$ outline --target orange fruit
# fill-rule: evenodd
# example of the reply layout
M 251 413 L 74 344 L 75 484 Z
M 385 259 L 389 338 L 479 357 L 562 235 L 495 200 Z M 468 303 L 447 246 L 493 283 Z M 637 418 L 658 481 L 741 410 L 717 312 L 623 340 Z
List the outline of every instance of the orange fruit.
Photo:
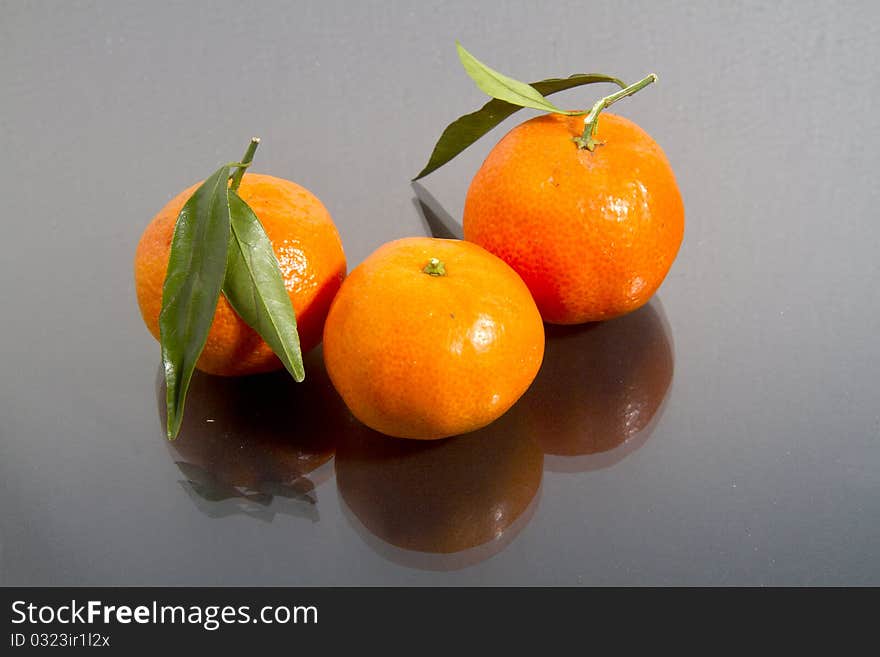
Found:
M 509 266 L 480 247 L 467 242 L 423 237 L 402 239 L 381 246 L 350 274 L 334 300 L 324 330 L 324 358 L 330 378 L 353 414 L 366 425 L 388 435 L 405 438 L 434 439 L 472 431 L 488 424 L 508 410 L 534 379 L 543 357 L 544 333 L 540 315 L 525 284 Z
M 467 193 L 463 220 L 464 236 L 507 261 L 522 277 L 531 291 L 545 321 L 562 325 L 602 320 L 630 312 L 646 303 L 663 281 L 679 249 L 684 229 L 683 203 L 670 164 L 658 144 L 636 124 L 624 118 L 605 112 L 599 115 L 596 136 L 600 143 L 593 152 L 580 148 L 572 141 L 584 131 L 584 117 L 550 114 L 536 117 L 514 128 L 494 147 L 473 179 Z
M 339 235 L 330 215 L 319 199 L 304 188 L 290 181 L 266 175 L 246 173 L 237 193 L 252 208 L 272 243 L 295 312 L 302 353 L 320 344 L 324 321 L 330 305 L 346 273 L 346 263 Z M 262 338 L 237 315 L 221 294 L 204 349 L 197 363 L 197 368 L 208 373 L 227 376 L 252 374 L 280 369 L 282 364 Z M 144 321 L 156 340 L 160 338 L 159 317 L 172 237 L 179 212 L 201 182 L 179 193 L 155 217 L 145 230 L 138 245 L 134 263 L 137 298 Z

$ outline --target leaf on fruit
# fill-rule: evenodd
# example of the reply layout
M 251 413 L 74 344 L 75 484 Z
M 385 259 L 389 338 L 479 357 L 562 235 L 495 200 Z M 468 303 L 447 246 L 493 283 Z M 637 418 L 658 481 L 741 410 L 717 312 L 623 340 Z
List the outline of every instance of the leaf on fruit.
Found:
M 295 314 L 271 242 L 253 211 L 234 191 L 229 190 L 229 200 L 231 231 L 223 293 L 237 314 L 264 339 L 297 382 L 303 381 L 305 376 Z
M 617 78 L 602 74 L 576 74 L 566 78 L 550 78 L 526 85 L 506 77 L 481 64 L 459 45 L 459 53 L 463 63 L 467 57 L 471 68 L 480 67 L 494 74 L 495 78 L 488 74 L 479 74 L 486 85 L 481 85 L 466 63 L 465 67 L 481 89 L 494 98 L 477 111 L 460 117 L 445 129 L 435 146 L 427 164 L 413 180 L 417 180 L 431 173 L 454 158 L 464 150 L 507 118 L 524 107 L 535 107 L 535 105 L 527 105 L 512 99 L 516 97 L 512 92 L 505 98 L 500 97 L 500 88 L 505 86 L 497 81 L 498 77 L 525 87 L 542 99 L 546 96 L 557 92 L 592 83 L 613 83 L 624 89 L 625 84 Z M 542 106 L 538 108 L 556 113 L 573 114 L 559 110 L 544 100 L 551 109 Z M 492 87 L 499 95 L 487 89 Z
M 523 107 L 527 107 L 550 112 L 564 112 L 547 100 L 543 95 L 530 85 L 511 78 L 498 72 L 479 61 L 464 48 L 460 43 L 456 43 L 460 60 L 467 73 L 481 90 L 489 96 Z
M 171 245 L 168 267 L 163 289 L 162 308 L 159 319 L 161 348 L 166 385 L 167 435 L 172 440 L 179 432 L 187 390 L 197 361 L 204 347 L 217 305 L 226 270 L 226 256 L 230 230 L 229 207 L 227 188 L 230 166 L 226 164 L 209 176 L 184 205 L 177 219 Z

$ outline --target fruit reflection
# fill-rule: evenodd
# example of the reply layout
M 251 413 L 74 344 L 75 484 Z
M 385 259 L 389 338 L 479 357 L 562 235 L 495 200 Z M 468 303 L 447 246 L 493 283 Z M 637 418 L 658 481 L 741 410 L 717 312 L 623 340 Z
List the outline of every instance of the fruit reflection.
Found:
M 189 390 L 185 415 L 179 437 L 168 444 L 177 464 L 195 492 L 207 500 L 214 501 L 237 497 L 265 505 L 276 495 L 314 502 L 310 496 L 315 484 L 330 476 L 331 468 L 320 468 L 333 458 L 338 433 L 347 421 L 347 411 L 330 384 L 318 348 L 306 357 L 306 382 L 298 384 L 284 371 L 249 377 L 218 377 L 196 372 Z M 160 369 L 157 395 L 161 418 L 165 422 L 165 392 Z
M 439 570 L 459 568 L 485 559 L 503 549 L 526 523 L 533 508 L 542 477 L 543 455 L 540 449 L 506 416 L 489 427 L 473 433 L 438 441 L 427 442 L 392 439 L 364 427 L 344 437 L 337 447 L 336 474 L 339 491 L 354 519 L 353 524 L 363 534 L 366 541 L 386 557 L 409 566 Z
M 671 337 L 659 301 L 655 299 L 641 309 L 623 317 L 599 323 L 576 326 L 547 326 L 547 340 L 544 362 L 535 383 L 514 409 L 548 457 L 547 469 L 565 471 L 581 471 L 605 467 L 619 461 L 646 442 L 669 389 L 673 374 L 674 361 Z

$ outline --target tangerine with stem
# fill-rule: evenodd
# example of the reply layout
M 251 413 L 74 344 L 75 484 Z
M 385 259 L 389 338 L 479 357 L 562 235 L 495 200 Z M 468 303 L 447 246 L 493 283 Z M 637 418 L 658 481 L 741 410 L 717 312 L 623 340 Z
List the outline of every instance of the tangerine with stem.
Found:
M 295 312 L 301 349 L 304 354 L 321 342 L 324 321 L 331 303 L 345 275 L 347 266 L 339 234 L 328 211 L 318 198 L 303 187 L 291 181 L 263 174 L 245 173 L 242 167 L 233 174 L 230 184 L 255 213 L 271 242 L 283 280 Z M 206 343 L 196 365 L 198 369 L 211 374 L 226 376 L 248 375 L 281 369 L 282 364 L 267 343 L 237 315 L 225 297 L 220 295 Z M 145 324 L 156 339 L 160 340 L 159 317 L 162 307 L 162 293 L 176 221 L 181 209 L 201 183 L 197 183 L 181 192 L 165 205 L 146 228 L 137 247 L 134 264 L 137 299 Z
M 571 324 L 608 319 L 631 312 L 645 304 L 660 286 L 679 250 L 684 230 L 684 207 L 672 168 L 660 146 L 634 122 L 602 110 L 656 80 L 653 74 L 635 84 L 599 100 L 586 116 L 549 114 L 533 118 L 514 128 L 493 148 L 471 182 L 466 198 L 463 223 L 464 236 L 502 258 L 522 276 L 532 293 L 545 321 L 552 323 Z

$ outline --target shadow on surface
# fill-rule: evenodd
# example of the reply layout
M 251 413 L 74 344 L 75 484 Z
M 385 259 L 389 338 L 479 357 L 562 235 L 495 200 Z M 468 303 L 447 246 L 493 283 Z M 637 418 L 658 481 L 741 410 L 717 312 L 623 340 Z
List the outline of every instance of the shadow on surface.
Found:
M 462 239 L 463 235 L 462 226 L 442 206 L 432 194 L 421 184 L 417 182 L 410 182 L 415 195 L 413 202 L 422 217 L 429 232 L 432 237 L 446 239 Z
M 277 512 L 319 520 L 314 489 L 332 474 L 331 461 L 340 432 L 345 431 L 351 420 L 347 410 L 330 383 L 323 366 L 320 349 L 314 349 L 305 359 L 306 381 L 297 385 L 286 371 L 247 377 L 218 377 L 195 371 L 189 391 L 182 427 L 177 439 L 167 445 L 184 478 L 181 484 L 201 511 L 214 518 L 242 513 L 270 521 Z M 157 376 L 156 394 L 163 430 L 166 420 L 164 379 L 161 367 Z

